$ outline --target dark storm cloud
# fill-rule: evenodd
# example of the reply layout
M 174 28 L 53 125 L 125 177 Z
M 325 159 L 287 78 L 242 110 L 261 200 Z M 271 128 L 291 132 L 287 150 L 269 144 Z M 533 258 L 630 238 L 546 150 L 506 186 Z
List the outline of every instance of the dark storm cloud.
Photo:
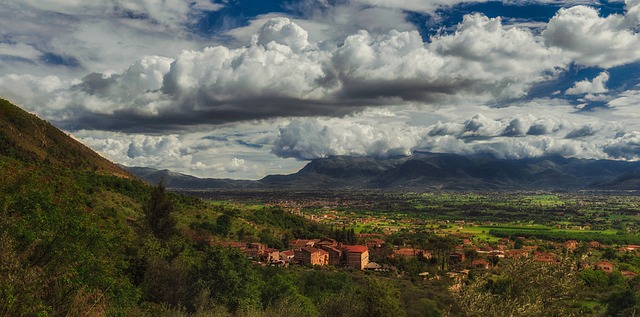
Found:
M 206 108 L 199 110 L 177 107 L 166 110 L 160 115 L 151 115 L 132 109 L 117 110 L 107 115 L 86 111 L 79 110 L 74 112 L 72 118 L 53 121 L 58 125 L 68 130 L 73 131 L 90 129 L 136 133 L 142 132 L 155 133 L 161 133 L 167 131 L 178 131 L 186 129 L 192 126 L 203 125 L 221 125 L 231 122 L 266 119 L 289 116 L 303 117 L 320 115 L 331 116 L 341 116 L 359 109 L 359 105 L 354 106 L 316 101 L 300 100 L 281 98 L 264 99 L 260 100 L 238 100 L 231 102 L 220 102 L 214 103 L 210 101 L 206 104 Z M 182 106 L 194 106 L 190 103 L 186 103 Z

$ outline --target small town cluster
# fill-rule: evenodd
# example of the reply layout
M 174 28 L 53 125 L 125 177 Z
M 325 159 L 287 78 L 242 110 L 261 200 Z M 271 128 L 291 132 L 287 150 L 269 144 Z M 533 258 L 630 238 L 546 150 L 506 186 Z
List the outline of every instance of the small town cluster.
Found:
M 369 261 L 369 241 L 366 245 L 346 245 L 328 237 L 323 239 L 311 239 L 307 240 L 301 239 L 293 240 L 289 242 L 290 250 L 280 251 L 273 248 L 269 248 L 262 243 L 226 242 L 218 242 L 219 245 L 236 248 L 244 252 L 249 258 L 262 263 L 285 266 L 292 264 L 308 265 L 312 266 L 316 265 L 323 266 L 332 265 L 338 267 L 347 267 L 360 270 L 369 269 L 377 269 L 381 267 L 377 264 Z
M 330 238 L 316 239 L 298 239 L 289 241 L 289 249 L 281 250 L 270 248 L 261 243 L 229 242 L 217 242 L 218 245 L 239 249 L 257 263 L 287 267 L 292 264 L 307 266 L 327 266 L 342 267 L 360 270 L 383 271 L 395 270 L 396 268 L 386 263 L 380 264 L 370 260 L 370 253 L 387 259 L 402 258 L 421 258 L 426 261 L 430 261 L 438 267 L 447 268 L 447 275 L 460 283 L 472 270 L 482 269 L 486 270 L 498 265 L 502 258 L 531 257 L 534 261 L 552 265 L 560 262 L 560 254 L 581 253 L 579 264 L 580 269 L 591 269 L 611 273 L 617 270 L 624 277 L 630 279 L 639 275 L 635 272 L 617 269 L 614 263 L 598 258 L 590 257 L 592 251 L 601 252 L 608 247 L 596 241 L 586 243 L 570 240 L 562 243 L 518 237 L 515 239 L 503 238 L 493 244 L 483 241 L 475 242 L 472 234 L 452 234 L 459 243 L 443 255 L 442 262 L 429 250 L 410 247 L 396 246 L 388 247 L 387 242 L 375 234 L 357 234 L 359 240 L 366 242 L 362 245 L 347 245 Z M 627 245 L 618 247 L 617 252 L 640 252 L 640 245 Z M 425 280 L 430 278 L 428 271 L 420 274 Z M 517 245 L 515 240 L 519 240 Z

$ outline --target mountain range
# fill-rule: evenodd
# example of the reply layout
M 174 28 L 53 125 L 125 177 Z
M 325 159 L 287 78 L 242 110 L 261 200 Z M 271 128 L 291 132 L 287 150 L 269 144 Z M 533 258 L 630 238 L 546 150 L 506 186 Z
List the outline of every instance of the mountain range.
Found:
M 297 173 L 286 175 L 270 175 L 255 181 L 224 179 L 201 178 L 169 171 L 135 167 L 125 167 L 129 172 L 150 183 L 156 183 L 163 179 L 167 187 L 185 189 L 224 189 L 260 188 L 269 189 L 278 188 L 289 189 L 350 189 L 431 190 L 435 189 L 468 191 L 507 190 L 640 190 L 640 162 L 570 158 L 559 156 L 550 156 L 522 159 L 499 159 L 489 155 L 473 155 L 467 156 L 452 154 L 416 152 L 410 156 L 386 158 L 337 156 L 312 160 Z

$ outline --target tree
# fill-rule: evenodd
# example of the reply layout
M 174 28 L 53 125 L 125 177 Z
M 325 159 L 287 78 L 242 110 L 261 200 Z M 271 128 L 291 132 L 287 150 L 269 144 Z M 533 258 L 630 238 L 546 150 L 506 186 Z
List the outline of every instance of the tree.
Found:
M 201 266 L 196 273 L 194 283 L 197 290 L 209 292 L 209 297 L 215 302 L 223 304 L 233 312 L 237 312 L 240 309 L 261 308 L 261 294 L 262 282 L 255 268 L 249 261 L 244 254 L 237 250 L 218 247 L 207 250 Z
M 226 212 L 225 213 L 219 216 L 216 221 L 216 232 L 222 236 L 224 237 L 228 236 L 231 231 L 232 225 L 232 216 L 230 213 Z
M 366 316 L 378 316 L 382 317 L 389 316 L 404 316 L 405 313 L 400 304 L 400 294 L 398 289 L 389 283 L 379 278 L 367 278 L 365 281 L 365 286 L 364 301 L 367 312 Z
M 173 208 L 173 204 L 167 194 L 162 179 L 159 184 L 152 191 L 150 199 L 144 210 L 148 225 L 153 233 L 158 239 L 167 240 L 176 232 L 176 220 L 172 217 Z
M 640 299 L 635 291 L 629 287 L 622 288 L 623 289 L 616 291 L 609 296 L 606 300 L 607 305 L 607 309 L 604 316 L 636 316 L 640 315 Z
M 540 263 L 528 258 L 514 258 L 503 261 L 499 274 L 494 275 L 490 273 L 480 277 L 456 294 L 460 307 L 469 317 L 478 316 L 568 316 L 569 301 L 574 300 L 576 289 L 581 283 L 576 277 L 576 269 L 568 259 L 563 259 L 560 263 L 552 265 Z

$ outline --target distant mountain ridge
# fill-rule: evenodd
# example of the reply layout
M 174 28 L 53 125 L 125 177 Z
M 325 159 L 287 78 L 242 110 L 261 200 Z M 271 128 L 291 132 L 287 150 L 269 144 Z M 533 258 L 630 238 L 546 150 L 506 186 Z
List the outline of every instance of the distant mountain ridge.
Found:
M 436 189 L 474 191 L 501 190 L 640 190 L 640 162 L 567 158 L 560 156 L 550 156 L 514 160 L 510 159 L 498 159 L 488 155 L 471 155 L 467 156 L 452 154 L 415 152 L 412 156 L 380 159 L 371 157 L 360 157 L 338 156 L 313 160 L 296 173 L 287 175 L 270 175 L 256 181 L 242 181 L 227 179 L 202 179 L 187 175 L 144 168 L 125 168 L 143 180 L 153 183 L 163 178 L 168 187 L 187 189 L 287 188 L 306 189 L 393 189 L 427 190 Z
M 258 187 L 257 181 L 249 181 L 225 179 L 199 178 L 189 175 L 177 173 L 166 169 L 161 170 L 144 167 L 131 167 L 121 166 L 125 169 L 137 177 L 150 184 L 157 184 L 163 181 L 164 185 L 169 188 L 207 189 L 208 188 L 233 188 Z

